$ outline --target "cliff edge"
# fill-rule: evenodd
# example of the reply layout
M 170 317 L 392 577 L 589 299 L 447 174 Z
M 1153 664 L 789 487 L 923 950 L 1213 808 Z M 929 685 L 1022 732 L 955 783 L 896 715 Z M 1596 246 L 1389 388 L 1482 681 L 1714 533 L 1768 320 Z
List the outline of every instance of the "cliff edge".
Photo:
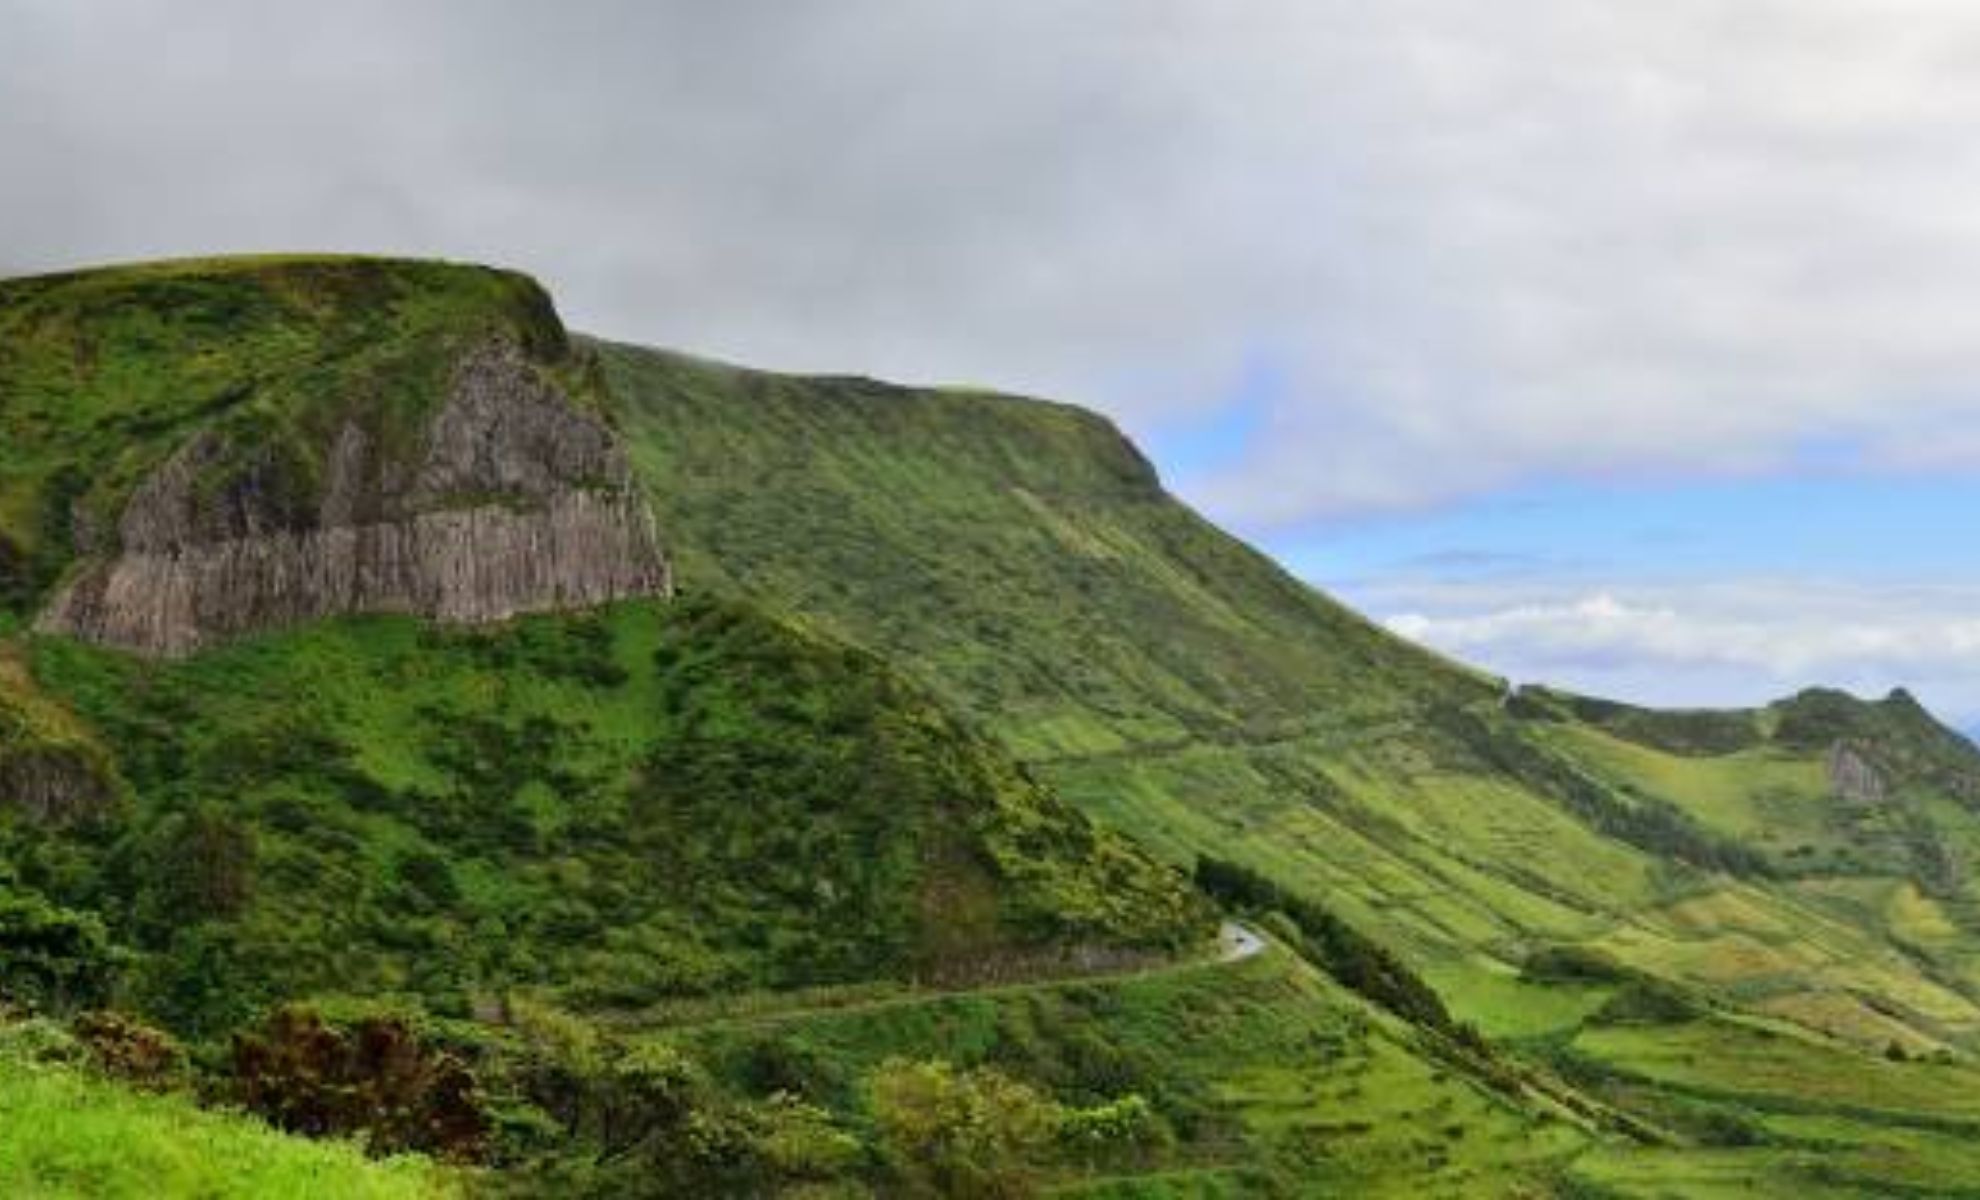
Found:
M 133 303 L 120 303 L 116 279 L 93 273 L 0 295 L 0 322 L 25 328 L 29 353 L 0 358 L 0 414 L 71 411 L 79 419 L 40 427 L 42 440 L 74 450 L 94 444 L 78 416 L 131 380 L 136 357 L 153 359 L 167 379 L 146 378 L 167 415 L 120 444 L 105 439 L 91 474 L 42 480 L 39 528 L 0 532 L 12 563 L 42 563 L 40 582 L 15 568 L 38 629 L 154 656 L 177 656 L 241 635 L 347 613 L 388 612 L 473 623 L 671 592 L 670 568 L 618 437 L 587 390 L 596 387 L 539 288 L 521 277 L 469 267 L 374 260 L 188 264 L 175 274 L 132 279 Z

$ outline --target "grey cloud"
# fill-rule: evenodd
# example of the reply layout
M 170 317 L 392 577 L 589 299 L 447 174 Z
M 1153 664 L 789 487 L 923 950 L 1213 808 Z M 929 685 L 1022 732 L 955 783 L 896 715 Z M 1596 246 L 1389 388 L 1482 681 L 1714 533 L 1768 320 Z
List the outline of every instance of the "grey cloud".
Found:
M 994 384 L 1088 402 L 1144 430 L 1212 408 L 1263 347 L 1291 378 L 1248 462 L 1190 486 L 1194 499 L 1253 526 L 1458 497 L 1532 474 L 1775 470 L 1809 437 L 1861 439 L 1868 464 L 1960 469 L 1980 459 L 1916 429 L 1980 427 L 1980 304 L 1980 148 L 1980 12 L 1933 0 L 1683 0 L 1662 4 L 1120 0 L 940 0 L 299 3 L 0 0 L 0 268 L 14 271 L 174 253 L 311 247 L 426 253 L 513 263 L 550 281 L 577 325 L 767 365 Z

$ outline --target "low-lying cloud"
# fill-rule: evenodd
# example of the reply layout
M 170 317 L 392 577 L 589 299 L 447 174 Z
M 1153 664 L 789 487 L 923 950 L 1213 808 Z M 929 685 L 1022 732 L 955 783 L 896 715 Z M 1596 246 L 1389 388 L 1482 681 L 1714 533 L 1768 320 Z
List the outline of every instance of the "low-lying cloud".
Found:
M 1758 703 L 1810 685 L 1843 686 L 1868 695 L 1908 686 L 1949 719 L 1970 726 L 1980 721 L 1980 586 L 1882 586 L 1778 580 L 1751 580 L 1708 584 L 1629 582 L 1600 586 L 1566 582 L 1392 581 L 1352 589 L 1392 631 L 1523 681 L 1550 682 L 1641 702 L 1696 706 Z

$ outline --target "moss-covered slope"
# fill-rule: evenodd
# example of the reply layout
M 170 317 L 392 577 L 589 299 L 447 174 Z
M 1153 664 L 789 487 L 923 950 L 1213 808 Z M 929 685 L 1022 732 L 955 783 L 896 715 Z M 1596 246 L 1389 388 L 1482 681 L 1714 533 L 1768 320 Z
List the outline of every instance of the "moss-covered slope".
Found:
M 991 745 L 969 734 L 868 655 L 800 635 L 744 608 L 705 600 L 624 605 L 594 616 L 542 616 L 488 631 L 448 631 L 397 618 L 358 619 L 255 640 L 176 664 L 154 664 L 52 638 L 30 643 L 38 683 L 101 731 L 138 795 L 134 811 L 84 828 L 51 828 L 24 811 L 1 813 L 19 884 L 108 917 L 113 935 L 139 952 L 128 998 L 179 1028 L 220 1031 L 276 999 L 326 993 L 405 994 L 454 1013 L 523 984 L 551 989 L 576 1009 L 637 1006 L 680 995 L 882 978 L 959 980 L 1066 966 L 1072 950 L 1163 953 L 1208 934 L 1185 883 L 1052 799 Z
M 1597 942 L 1646 967 L 1710 987 L 1765 987 L 1787 1006 L 1864 1012 L 1867 994 L 1897 1015 L 1851 1024 L 1867 1041 L 1909 1024 L 1927 1039 L 1980 1035 L 1979 995 L 1947 948 L 1973 935 L 1941 938 L 1937 958 L 1863 912 L 1818 898 L 1796 876 L 1882 881 L 1892 887 L 1959 880 L 1980 820 L 1958 798 L 1956 778 L 1976 765 L 1970 746 L 1941 735 L 1923 711 L 1818 692 L 1760 714 L 1666 714 L 1535 691 L 1508 702 L 1495 682 L 1400 641 L 1334 604 L 1169 499 L 1143 460 L 1101 419 L 1062 406 L 989 395 L 756 373 L 666 353 L 609 345 L 600 349 L 634 460 L 673 539 L 686 587 L 741 593 L 888 654 L 988 727 L 1089 810 L 1180 862 L 1204 854 L 1238 859 L 1378 932 L 1445 981 L 1460 1012 L 1490 1018 L 1504 977 L 1536 944 Z M 1725 765 L 1713 787 L 1783 803 L 1803 781 L 1827 813 L 1829 759 L 1841 753 L 1942 781 L 1912 808 L 1933 814 L 1931 831 L 1906 812 L 1879 812 L 1884 852 L 1863 844 L 1818 870 L 1750 823 L 1728 822 L 1693 784 L 1659 786 L 1663 763 Z M 1620 738 L 1635 757 L 1601 751 Z M 1764 927 L 1769 953 L 1750 951 Z
M 1374 1193 L 1428 1179 L 1454 1194 L 1655 1191 L 1659 1161 L 1690 1180 L 1952 1187 L 1970 1114 L 1950 1097 L 1971 1075 L 1957 1060 L 1980 1046 L 1980 833 L 1973 750 L 1901 695 L 1874 704 L 1819 691 L 1752 713 L 1662 713 L 1501 683 L 1403 642 L 1328 600 L 1167 497 L 1146 461 L 1103 420 L 1055 403 L 751 372 L 651 350 L 567 340 L 541 291 L 520 276 L 439 264 L 314 259 L 189 263 L 0 284 L 0 424 L 0 619 L 0 913 L 76 949 L 117 945 L 41 991 L 88 986 L 202 1037 L 234 1029 L 269 1001 L 332 992 L 398 997 L 489 1030 L 544 1000 L 669 1040 L 688 1010 L 839 1008 L 769 1055 L 774 1075 L 816 1051 L 850 1073 L 824 1105 L 857 1142 L 892 1055 L 993 1059 L 1077 1108 L 1144 1088 L 1174 1142 L 1111 1159 L 1090 1194 Z M 472 479 L 477 439 L 435 432 L 501 425 L 545 396 L 561 415 L 517 462 L 536 472 L 574 441 L 599 444 L 548 491 L 635 497 L 664 537 L 682 600 L 552 595 L 551 611 L 474 628 L 286 607 L 276 620 L 204 624 L 164 662 L 62 638 L 50 600 L 128 559 L 157 493 L 199 500 L 156 557 L 176 563 L 184 541 L 223 577 L 239 564 L 240 514 L 266 515 L 301 544 L 330 528 L 352 480 Z M 1332 1058 L 1331 1024 L 1366 1007 L 1312 981 L 1232 999 L 1209 1025 L 1169 1003 L 1171 970 L 1083 984 L 1046 1003 L 1026 984 L 944 1001 L 914 984 L 966 987 L 1148 963 L 1205 935 L 1210 915 L 1176 870 L 1203 855 L 1241 865 L 1293 908 L 1376 938 L 1510 1053 L 1433 1067 L 1470 1033 L 1397 1027 L 1383 1052 L 1410 1085 Z M 374 523 L 431 519 L 444 555 L 462 507 L 507 515 L 541 496 L 405 485 Z M 40 804 L 6 769 L 59 761 L 90 803 Z M 754 1088 L 757 1049 L 685 1036 L 729 1087 Z M 1860 1075 L 1941 1090 L 1920 1107 L 1868 1105 L 1840 1084 Z M 1436 1122 L 1482 1079 L 1505 1070 L 1526 1081 L 1459 1121 Z M 459 382 L 492 344 L 514 371 L 491 393 Z M 1227 991 L 1210 963 L 1183 988 L 1198 1007 Z M 1485 1129 L 1534 1141 L 1509 1153 L 1457 1144 Z M 869 1045 L 826 1045 L 871 1018 L 889 1028 Z M 353 427 L 368 447 L 359 474 L 338 465 Z M 1229 1169 L 1264 1146 L 1284 1170 Z M 1356 1111 L 1401 1125 L 1371 1140 Z M 1595 1124 L 1621 1136 L 1585 1155 Z M 995 1037 L 958 1017 L 996 1013 Z M 1129 1060 L 1176 1045 L 1170 1064 Z

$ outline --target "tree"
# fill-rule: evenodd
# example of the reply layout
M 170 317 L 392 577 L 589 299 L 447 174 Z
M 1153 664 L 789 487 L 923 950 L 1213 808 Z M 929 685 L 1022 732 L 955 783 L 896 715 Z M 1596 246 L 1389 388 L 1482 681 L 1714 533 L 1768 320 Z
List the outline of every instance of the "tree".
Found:
M 869 1081 L 869 1102 L 882 1154 L 905 1194 L 983 1200 L 1002 1200 L 1034 1194 L 1036 1160 L 1058 1128 L 1058 1108 L 1031 1088 L 992 1069 L 961 1070 L 943 1061 L 917 1062 L 893 1059 L 879 1067 Z
M 31 1008 L 58 1011 L 101 1005 L 107 1000 L 119 963 L 100 921 L 93 915 L 79 914 L 54 905 L 36 893 L 0 891 L 0 997 Z
M 484 1151 L 491 1127 L 475 1076 L 464 1061 L 448 1050 L 425 1043 L 408 1018 L 387 1015 L 367 1016 L 345 1024 L 332 1024 L 308 1006 L 288 1005 L 271 1012 L 259 1028 L 235 1034 L 231 1065 L 236 1093 L 242 1104 L 284 1130 L 313 1136 L 362 1134 L 377 1152 L 415 1150 L 473 1161 Z

